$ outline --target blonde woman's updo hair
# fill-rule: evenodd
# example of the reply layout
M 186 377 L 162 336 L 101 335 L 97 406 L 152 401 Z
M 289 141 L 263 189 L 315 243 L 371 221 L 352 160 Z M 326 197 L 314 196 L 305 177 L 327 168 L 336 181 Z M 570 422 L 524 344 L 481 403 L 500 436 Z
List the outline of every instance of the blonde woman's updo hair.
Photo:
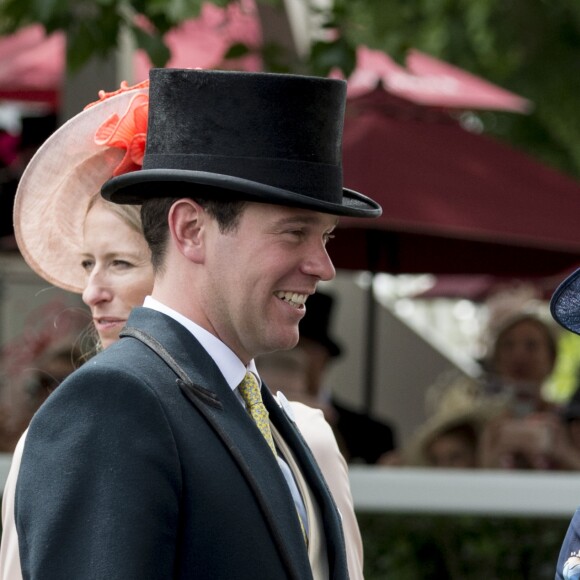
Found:
M 87 207 L 87 214 L 98 203 L 122 219 L 128 226 L 139 234 L 143 235 L 143 231 L 139 205 L 130 205 L 118 204 L 106 201 L 99 193 L 92 198 Z

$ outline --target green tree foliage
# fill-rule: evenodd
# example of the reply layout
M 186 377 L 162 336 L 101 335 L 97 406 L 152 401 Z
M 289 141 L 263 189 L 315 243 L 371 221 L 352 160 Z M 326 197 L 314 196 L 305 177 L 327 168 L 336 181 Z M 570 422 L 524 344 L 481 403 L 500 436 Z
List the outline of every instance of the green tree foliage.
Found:
M 314 43 L 309 57 L 305 61 L 289 58 L 270 44 L 264 47 L 264 56 L 267 69 L 325 75 L 335 66 L 349 74 L 355 65 L 355 47 L 359 44 L 383 50 L 403 64 L 406 51 L 412 47 L 454 64 L 531 100 L 536 107 L 530 116 L 487 112 L 478 113 L 487 131 L 505 139 L 548 163 L 576 177 L 580 177 L 580 21 L 580 3 L 576 0 L 334 0 L 331 6 L 318 15 L 334 34 Z M 120 29 L 131 31 L 137 46 L 147 51 L 156 66 L 164 66 L 170 55 L 162 40 L 163 33 L 185 20 L 199 15 L 203 0 L 2 0 L 0 7 L 0 34 L 12 32 L 30 23 L 41 22 L 48 31 L 65 30 L 68 36 L 68 67 L 75 71 L 93 56 L 105 56 L 118 45 Z M 312 13 L 320 12 L 320 0 L 300 0 L 309 4 Z M 283 5 L 281 0 L 255 0 L 261 4 Z M 225 6 L 237 0 L 210 0 L 216 5 Z M 236 46 L 233 53 L 244 53 L 244 47 Z
M 358 518 L 363 539 L 365 558 L 365 580 L 382 580 L 386 578 L 401 580 L 515 580 L 553 580 L 560 547 L 568 526 L 568 518 L 524 518 L 491 516 L 408 514 L 382 514 L 358 513 Z
M 408 48 L 415 48 L 454 64 L 531 100 L 536 105 L 530 116 L 492 113 L 480 114 L 486 130 L 503 138 L 576 177 L 580 175 L 580 3 L 575 0 L 335 0 L 334 9 L 326 15 L 328 24 L 338 30 L 343 43 L 352 51 L 358 43 L 383 50 L 402 64 Z
M 162 40 L 163 34 L 183 21 L 199 15 L 204 0 L 3 0 L 0 10 L 0 33 L 11 33 L 28 24 L 42 23 L 49 34 L 57 30 L 64 30 L 67 34 L 67 62 L 69 70 L 76 71 L 93 56 L 105 57 L 118 46 L 120 30 L 126 29 L 131 33 L 137 47 L 146 50 L 155 66 L 164 66 L 171 55 Z M 215 5 L 224 6 L 234 0 L 212 0 Z
M 580 386 L 580 336 L 567 332 L 562 332 L 558 339 L 558 356 L 554 370 L 547 385 L 545 394 L 548 399 L 558 403 L 563 403 L 567 401 Z

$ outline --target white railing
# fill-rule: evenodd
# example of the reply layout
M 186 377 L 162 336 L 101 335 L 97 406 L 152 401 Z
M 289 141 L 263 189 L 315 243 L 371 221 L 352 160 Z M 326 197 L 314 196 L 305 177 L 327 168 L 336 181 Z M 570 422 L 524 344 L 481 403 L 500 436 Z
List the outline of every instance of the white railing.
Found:
M 350 469 L 351 485 L 356 511 L 364 512 L 501 515 L 529 517 L 555 517 L 570 518 L 580 503 L 580 472 L 567 472 L 459 470 L 404 468 L 386 468 L 352 465 Z M 11 460 L 11 454 L 0 454 L 0 485 L 3 490 Z
M 501 471 L 483 470 L 453 470 L 406 468 L 388 468 L 353 466 L 349 470 L 354 501 L 357 511 L 412 513 L 467 514 L 570 518 L 580 503 L 580 472 Z

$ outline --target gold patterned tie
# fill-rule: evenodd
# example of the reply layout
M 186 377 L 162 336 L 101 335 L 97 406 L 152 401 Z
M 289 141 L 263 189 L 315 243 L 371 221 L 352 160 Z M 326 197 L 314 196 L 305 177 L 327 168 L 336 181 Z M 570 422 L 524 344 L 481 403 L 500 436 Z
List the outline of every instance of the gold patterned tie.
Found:
M 239 391 L 247 407 L 249 413 L 267 442 L 275 456 L 277 457 L 277 453 L 270 427 L 269 420 L 269 414 L 263 402 L 258 382 L 254 374 L 248 371 L 239 386 Z
M 278 455 L 276 449 L 270 427 L 268 412 L 263 402 L 258 382 L 253 372 L 247 371 L 243 380 L 238 387 L 240 393 L 247 407 L 249 413 L 277 459 Z M 302 519 L 297 509 L 297 515 L 306 545 L 308 545 L 308 539 Z

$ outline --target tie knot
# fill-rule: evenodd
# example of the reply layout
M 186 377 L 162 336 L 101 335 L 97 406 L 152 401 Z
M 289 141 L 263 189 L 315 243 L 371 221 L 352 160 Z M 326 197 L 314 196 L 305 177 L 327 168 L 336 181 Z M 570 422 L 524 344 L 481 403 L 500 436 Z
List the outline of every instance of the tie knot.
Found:
M 248 371 L 239 386 L 239 390 L 241 395 L 249 409 L 258 404 L 262 403 L 262 399 L 258 382 L 256 377 L 253 373 Z

